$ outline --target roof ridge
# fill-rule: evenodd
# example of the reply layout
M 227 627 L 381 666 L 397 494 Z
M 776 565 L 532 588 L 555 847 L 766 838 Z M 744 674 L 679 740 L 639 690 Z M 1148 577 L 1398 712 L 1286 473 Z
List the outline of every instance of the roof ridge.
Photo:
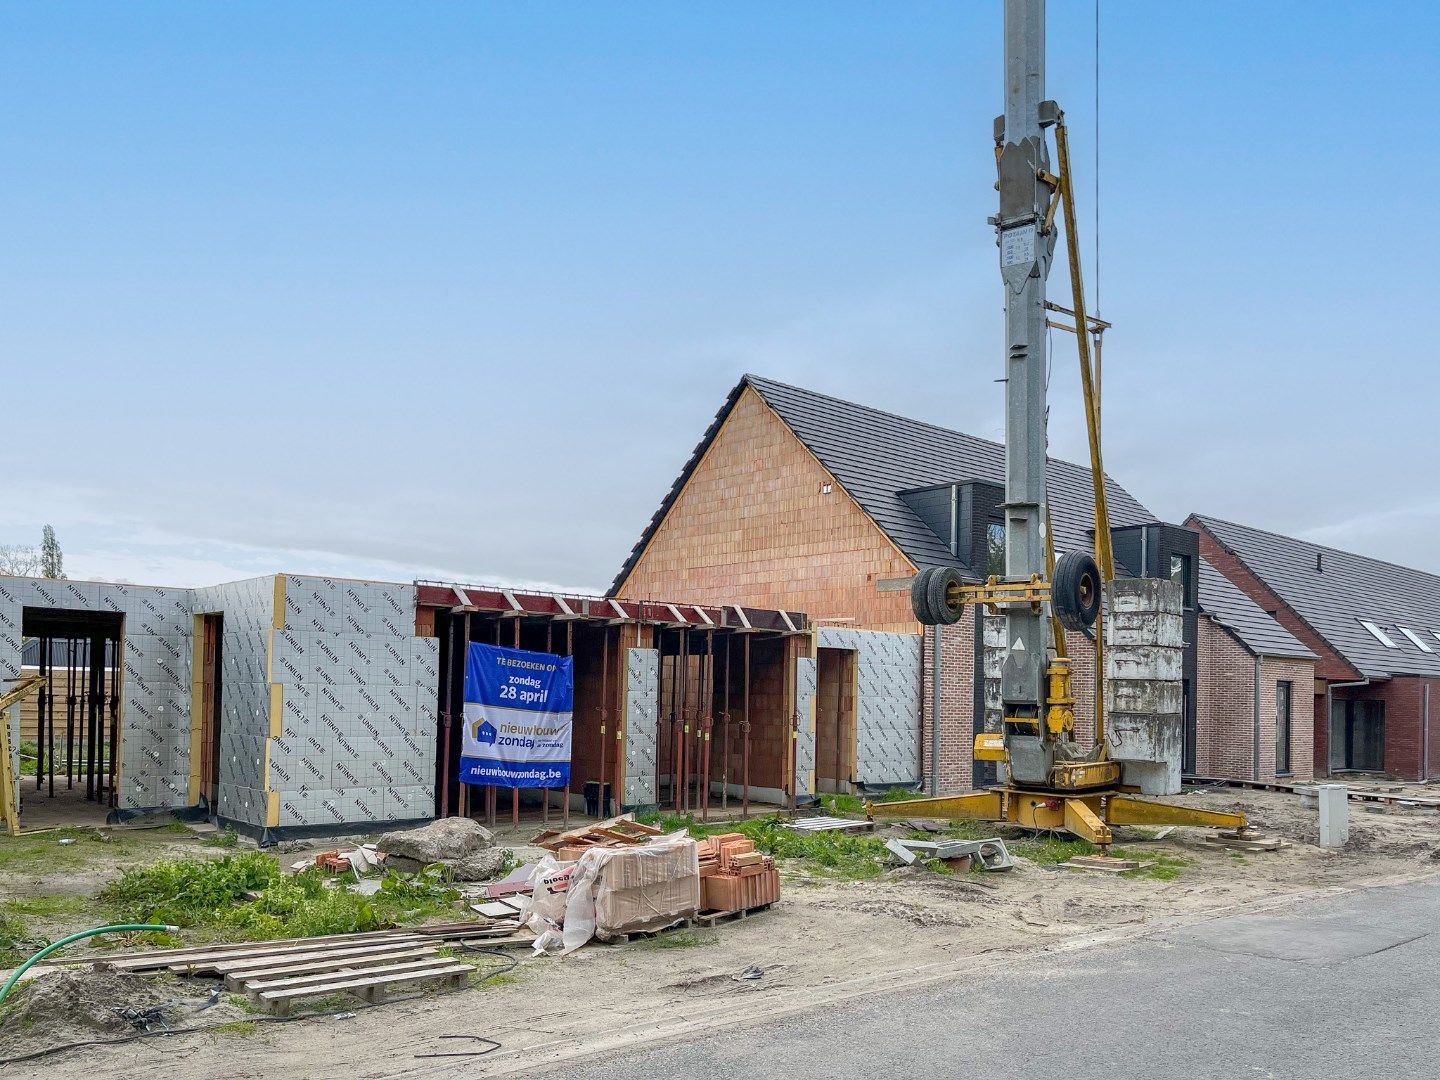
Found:
M 985 444 L 1002 452 L 1006 449 L 1003 441 L 998 441 L 900 414 L 768 377 L 747 372 L 742 377 L 742 382 L 760 389 L 757 384 L 763 384 L 797 392 L 874 414 L 933 430 L 949 436 L 956 436 Z M 1091 471 L 1089 466 L 1050 454 L 1047 447 L 1046 461 L 1069 466 L 1087 473 Z M 1105 476 L 1108 481 L 1113 478 L 1106 471 Z
M 1309 546 L 1313 548 L 1399 570 L 1433 579 L 1440 585 L 1440 574 L 1369 555 L 1315 542 L 1298 537 L 1210 515 L 1202 514 L 1192 511 L 1190 516 L 1202 521 L 1211 522 Z

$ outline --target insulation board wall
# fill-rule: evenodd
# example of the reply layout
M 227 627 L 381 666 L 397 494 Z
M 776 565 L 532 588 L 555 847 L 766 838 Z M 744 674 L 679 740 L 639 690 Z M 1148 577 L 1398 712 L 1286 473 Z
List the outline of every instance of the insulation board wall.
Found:
M 658 650 L 631 648 L 626 653 L 625 735 L 626 765 L 622 799 L 625 807 L 654 806 L 658 800 L 656 781 L 659 710 L 658 703 L 660 658 Z
M 433 817 L 438 683 L 438 639 L 414 636 L 414 586 L 289 575 L 277 592 L 284 609 L 270 635 L 270 730 L 267 787 L 278 795 L 279 826 L 418 819 Z
M 438 682 L 438 640 L 414 636 L 415 588 L 410 585 L 287 575 L 272 575 L 195 590 L 19 578 L 0 578 L 0 677 L 14 678 L 20 671 L 24 607 L 122 613 L 120 809 L 185 807 L 192 802 L 192 701 L 199 698 L 201 673 L 193 669 L 195 616 L 223 613 L 218 796 L 214 810 L 220 817 L 261 828 L 420 819 L 433 816 Z M 18 710 L 12 711 L 13 742 L 18 743 Z
M 857 784 L 879 784 L 914 783 L 920 776 L 921 764 L 919 735 L 922 697 L 921 637 L 917 635 L 841 628 L 822 628 L 817 631 L 817 647 L 849 650 L 857 652 Z
M 810 657 L 801 657 L 796 659 L 796 713 L 798 717 L 798 730 L 796 734 L 795 771 L 795 790 L 797 797 L 806 797 L 815 794 L 816 746 L 816 721 L 817 661 Z
M 118 613 L 124 616 L 120 692 L 121 760 L 117 802 L 122 809 L 184 806 L 187 802 L 190 765 L 191 590 L 104 583 L 7 577 L 0 580 L 0 679 L 19 675 L 24 607 Z M 18 744 L 18 709 L 13 715 L 12 742 Z

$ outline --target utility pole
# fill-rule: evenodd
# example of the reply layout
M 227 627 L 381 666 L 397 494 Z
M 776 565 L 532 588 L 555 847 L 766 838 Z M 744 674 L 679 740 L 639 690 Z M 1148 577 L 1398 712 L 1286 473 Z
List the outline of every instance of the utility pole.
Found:
M 995 122 L 1000 212 L 995 219 L 1006 304 L 1006 579 L 1023 582 L 1047 574 L 1044 530 L 1046 494 L 1046 284 L 1054 242 L 1054 230 L 1044 228 L 1053 189 L 1040 178 L 1050 173 L 1043 129 L 1055 120 L 1057 110 L 1045 98 L 1045 0 L 1006 0 L 1004 11 L 1005 69 L 1005 114 Z M 1006 725 L 1012 775 L 1018 782 L 1040 783 L 1048 777 L 1054 754 L 1042 737 L 1048 643 L 1047 617 L 1031 605 L 1012 605 L 1006 609 L 1006 650 L 1001 682 L 1005 718 L 1034 718 L 1033 740 L 1027 725 Z

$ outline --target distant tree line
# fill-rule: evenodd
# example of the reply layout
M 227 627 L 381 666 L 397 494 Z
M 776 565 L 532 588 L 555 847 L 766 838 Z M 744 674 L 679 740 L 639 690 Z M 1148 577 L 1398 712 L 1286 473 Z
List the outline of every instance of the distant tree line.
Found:
M 37 546 L 32 545 L 0 544 L 0 575 L 65 579 L 63 553 L 52 526 L 47 524 L 43 527 L 41 543 Z

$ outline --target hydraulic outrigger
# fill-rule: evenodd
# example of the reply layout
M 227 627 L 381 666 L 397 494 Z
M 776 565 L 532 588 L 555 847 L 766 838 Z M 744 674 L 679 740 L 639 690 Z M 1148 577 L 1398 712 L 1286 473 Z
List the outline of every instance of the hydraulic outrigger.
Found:
M 976 735 L 974 758 L 998 762 L 1006 780 L 991 790 L 961 796 L 866 804 L 869 816 L 971 818 L 1012 823 L 1027 828 L 1068 831 L 1105 849 L 1112 841 L 1111 825 L 1182 825 L 1245 830 L 1245 815 L 1185 808 L 1133 797 L 1136 788 L 1122 785 L 1122 763 L 1110 758 L 1105 726 L 1103 593 L 1115 576 L 1101 446 L 1100 409 L 1090 351 L 1109 324 L 1086 315 L 1067 127 L 1062 110 L 1044 95 L 1044 0 L 1005 0 L 1006 114 L 996 120 L 995 141 L 1001 212 L 993 218 L 1007 298 L 1005 575 L 967 586 L 953 566 L 923 569 L 912 584 L 912 607 L 925 625 L 952 625 L 974 604 L 1006 617 L 1006 655 L 1001 678 L 1003 732 Z M 1073 332 L 1078 342 L 1096 521 L 1094 554 L 1071 550 L 1056 561 L 1046 498 L 1046 329 L 1052 327 Z M 1064 630 L 1090 631 L 1093 626 L 1097 676 L 1095 745 L 1084 747 L 1075 738 L 1074 698 Z M 1074 310 L 1046 302 L 1045 283 L 1056 241 L 1056 214 L 1063 213 Z M 1045 130 L 1054 127 L 1058 174 L 1050 170 Z M 1072 316 L 1073 326 L 1050 319 L 1051 312 Z

